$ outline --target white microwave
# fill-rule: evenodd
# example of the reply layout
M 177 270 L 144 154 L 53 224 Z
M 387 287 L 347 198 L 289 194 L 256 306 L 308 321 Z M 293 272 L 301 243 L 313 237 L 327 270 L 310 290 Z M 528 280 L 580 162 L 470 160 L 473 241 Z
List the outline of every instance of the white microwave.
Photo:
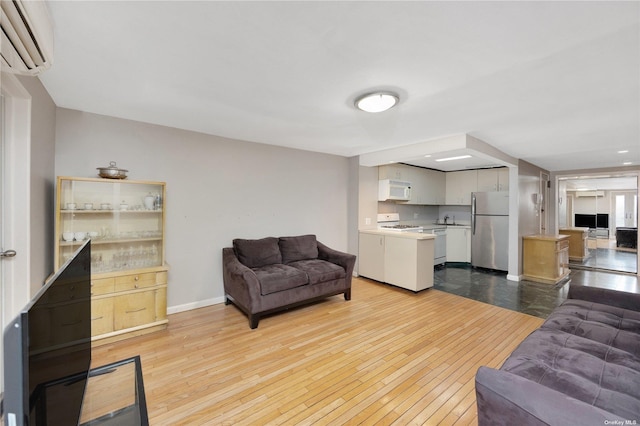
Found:
M 385 201 L 390 200 L 397 201 L 409 201 L 411 198 L 411 184 L 407 182 L 388 179 L 383 180 L 379 180 L 379 186 L 378 201 Z

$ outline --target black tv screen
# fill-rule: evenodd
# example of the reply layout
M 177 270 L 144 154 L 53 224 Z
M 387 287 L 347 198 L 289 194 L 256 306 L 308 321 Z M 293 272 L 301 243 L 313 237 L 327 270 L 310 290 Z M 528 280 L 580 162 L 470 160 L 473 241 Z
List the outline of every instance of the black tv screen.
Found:
M 607 214 L 597 214 L 596 217 L 596 222 L 597 228 L 607 228 L 609 227 L 609 223 L 608 219 L 609 215 Z
M 596 228 L 596 215 L 594 214 L 575 214 L 575 226 L 577 227 L 581 227 Z
M 609 226 L 608 217 L 610 216 L 607 214 L 575 214 L 574 221 L 574 225 L 577 227 L 600 228 L 608 228 Z
M 86 241 L 45 284 L 33 298 L 4 329 L 4 397 L 3 402 L 5 425 L 78 425 L 91 359 L 91 302 L 90 298 L 91 258 L 90 241 Z

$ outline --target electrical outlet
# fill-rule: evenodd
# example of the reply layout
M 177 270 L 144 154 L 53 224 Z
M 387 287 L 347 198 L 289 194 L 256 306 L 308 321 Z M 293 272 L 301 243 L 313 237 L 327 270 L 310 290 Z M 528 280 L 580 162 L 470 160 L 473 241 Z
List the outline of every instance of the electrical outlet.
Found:
M 371 218 L 367 218 L 369 217 L 365 218 L 365 225 L 371 225 Z
M 414 213 L 413 217 L 415 218 L 413 219 L 418 219 L 419 217 L 419 213 Z

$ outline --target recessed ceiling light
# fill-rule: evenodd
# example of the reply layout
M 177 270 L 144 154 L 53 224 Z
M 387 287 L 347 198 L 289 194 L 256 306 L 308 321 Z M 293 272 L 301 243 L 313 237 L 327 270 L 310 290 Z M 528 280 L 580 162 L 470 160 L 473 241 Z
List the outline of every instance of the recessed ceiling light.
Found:
M 632 162 L 628 161 L 627 162 L 623 162 L 623 165 L 626 165 L 624 166 L 628 165 L 632 165 Z
M 462 156 L 457 156 L 444 158 L 438 159 L 434 161 L 440 162 L 456 160 L 468 158 L 471 158 L 471 155 L 460 155 Z
M 367 94 L 360 97 L 355 100 L 355 106 L 359 109 L 366 112 L 374 113 L 386 111 L 394 106 L 398 103 L 399 99 L 398 95 L 391 92 L 377 92 Z
M 430 156 L 432 155 L 428 154 L 423 156 L 426 158 L 432 157 Z
M 617 153 L 622 154 L 630 152 L 627 150 L 619 150 L 621 151 L 617 151 Z

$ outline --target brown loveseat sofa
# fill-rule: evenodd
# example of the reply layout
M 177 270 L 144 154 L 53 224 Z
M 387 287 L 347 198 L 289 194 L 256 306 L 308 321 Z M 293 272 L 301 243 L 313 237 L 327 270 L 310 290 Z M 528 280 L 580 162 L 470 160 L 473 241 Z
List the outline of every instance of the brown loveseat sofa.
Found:
M 315 234 L 289 237 L 270 237 L 252 240 L 246 239 L 233 239 L 233 247 L 223 248 L 223 277 L 225 293 L 225 304 L 233 303 L 249 317 L 249 324 L 252 329 L 257 328 L 260 318 L 264 315 L 330 296 L 343 293 L 346 301 L 351 299 L 351 282 L 356 256 L 331 249 L 317 241 Z
M 560 306 L 554 310 L 540 328 L 532 333 L 519 345 L 498 370 L 485 367 L 479 369 L 476 376 L 476 389 L 479 425 L 620 425 L 637 424 L 640 420 L 640 294 L 572 284 L 569 291 L 569 298 Z

